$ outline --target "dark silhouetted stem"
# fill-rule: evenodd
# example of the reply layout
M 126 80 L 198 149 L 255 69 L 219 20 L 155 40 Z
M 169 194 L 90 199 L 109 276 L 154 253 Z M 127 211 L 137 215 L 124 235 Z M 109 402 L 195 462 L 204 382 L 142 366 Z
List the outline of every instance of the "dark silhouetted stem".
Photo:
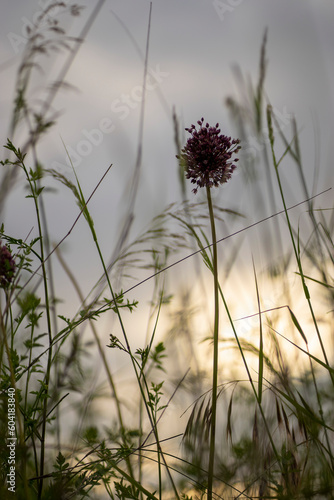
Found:
M 211 421 L 210 444 L 209 458 L 208 481 L 208 486 L 207 499 L 212 500 L 212 490 L 214 469 L 215 447 L 216 423 L 217 392 L 218 378 L 218 341 L 219 319 L 219 294 L 218 271 L 217 245 L 214 216 L 210 188 L 211 187 L 206 186 L 207 193 L 208 205 L 209 209 L 213 249 L 213 264 L 214 286 L 214 316 L 213 355 L 213 368 L 212 391 L 212 406 Z

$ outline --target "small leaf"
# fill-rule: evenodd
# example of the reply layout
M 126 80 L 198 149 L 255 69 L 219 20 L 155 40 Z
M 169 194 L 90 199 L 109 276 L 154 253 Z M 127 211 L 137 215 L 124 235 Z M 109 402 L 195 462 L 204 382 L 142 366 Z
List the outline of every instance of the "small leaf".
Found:
M 290 313 L 291 318 L 294 324 L 301 335 L 303 339 L 307 346 L 308 342 L 307 339 L 296 317 L 290 308 L 288 308 Z
M 234 390 L 231 395 L 230 401 L 229 403 L 227 417 L 226 433 L 227 441 L 230 436 L 231 444 L 232 442 L 232 433 L 231 418 L 232 410 L 233 396 Z

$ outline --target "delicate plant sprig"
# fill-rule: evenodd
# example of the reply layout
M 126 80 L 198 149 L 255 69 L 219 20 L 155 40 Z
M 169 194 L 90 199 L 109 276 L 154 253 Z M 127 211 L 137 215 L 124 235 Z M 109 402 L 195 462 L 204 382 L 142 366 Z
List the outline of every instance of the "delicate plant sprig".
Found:
M 52 335 L 51 312 L 49 298 L 49 288 L 46 268 L 45 263 L 44 242 L 41 217 L 40 213 L 39 198 L 44 188 L 39 182 L 42 177 L 42 171 L 36 163 L 36 170 L 26 168 L 25 160 L 26 154 L 22 153 L 20 149 L 16 149 L 12 142 L 8 139 L 5 148 L 12 152 L 16 157 L 15 161 L 10 161 L 4 162 L 14 167 L 20 167 L 24 172 L 29 186 L 30 194 L 27 195 L 27 198 L 33 198 L 37 220 L 40 249 L 40 257 L 42 270 L 44 293 L 47 326 L 47 330 L 49 346 L 47 364 L 43 386 L 43 390 L 40 395 L 42 399 L 43 405 L 42 432 L 41 431 L 40 470 L 41 480 L 39 481 L 38 494 L 38 498 L 41 499 L 43 488 L 43 475 L 45 462 L 44 458 L 45 452 L 45 445 L 46 433 L 48 396 L 52 358 Z

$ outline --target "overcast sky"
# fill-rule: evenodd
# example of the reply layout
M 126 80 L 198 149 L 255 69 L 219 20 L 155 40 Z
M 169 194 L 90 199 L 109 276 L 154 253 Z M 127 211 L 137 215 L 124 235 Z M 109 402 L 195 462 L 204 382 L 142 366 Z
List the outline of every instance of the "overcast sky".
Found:
M 315 127 L 320 138 L 320 176 L 317 188 L 321 191 L 333 184 L 333 168 L 332 164 L 334 72 L 333 67 L 334 31 L 334 5 L 332 0 L 215 0 L 153 0 L 149 48 L 149 71 L 143 147 L 142 174 L 136 203 L 137 219 L 132 234 L 138 234 L 145 225 L 169 203 L 180 200 L 173 134 L 172 111 L 174 106 L 183 126 L 188 126 L 204 116 L 207 121 L 220 124 L 224 134 L 232 136 L 235 130 L 224 103 L 227 96 L 238 96 L 233 67 L 239 66 L 246 78 L 257 84 L 260 49 L 264 31 L 268 27 L 266 92 L 276 111 L 285 118 L 295 114 L 300 130 L 301 146 L 311 188 L 315 154 Z M 114 166 L 90 206 L 106 253 L 116 239 L 126 207 L 126 196 L 136 159 L 143 75 L 143 62 L 147 36 L 150 2 L 145 0 L 105 0 L 66 77 L 73 90 L 61 90 L 52 105 L 60 114 L 56 125 L 40 145 L 40 158 L 45 167 L 57 169 L 72 178 L 63 145 L 64 141 L 88 197 L 111 162 Z M 26 27 L 36 19 L 47 0 L 2 0 L 0 22 L 1 31 L 0 60 L 1 69 L 0 128 L 2 143 L 6 142 L 14 92 L 15 75 L 25 47 Z M 70 193 L 62 190 L 60 195 L 50 195 L 49 212 L 54 241 L 58 241 L 67 231 L 77 212 Z M 20 237 L 32 227 L 31 216 L 19 184 L 8 201 L 3 216 L 7 231 Z M 66 54 L 60 54 L 53 60 L 44 60 L 45 71 L 33 80 L 30 95 L 33 103 L 45 95 L 44 88 L 56 78 Z M 96 2 L 85 0 L 77 3 L 87 6 L 79 17 L 62 16 L 61 21 L 70 36 L 78 37 Z M 240 210 L 244 194 L 237 176 L 229 189 L 223 188 L 225 204 Z M 88 235 L 75 236 L 82 249 Z M 25 139 L 22 131 L 16 137 L 17 147 Z

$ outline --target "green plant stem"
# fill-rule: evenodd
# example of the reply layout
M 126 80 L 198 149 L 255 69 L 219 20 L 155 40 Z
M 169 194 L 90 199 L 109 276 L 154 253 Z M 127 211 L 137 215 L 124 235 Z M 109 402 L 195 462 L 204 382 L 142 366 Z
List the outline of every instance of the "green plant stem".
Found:
M 44 262 L 44 257 L 43 238 L 40 218 L 39 213 L 38 202 L 35 198 L 36 213 L 38 221 L 38 226 L 40 238 L 40 244 L 42 267 L 43 280 L 47 326 L 47 330 L 49 342 L 49 346 L 47 364 L 45 376 L 45 389 L 43 405 L 42 420 L 41 446 L 40 459 L 40 468 L 39 473 L 41 477 L 38 490 L 38 499 L 42 498 L 45 451 L 45 444 L 47 417 L 48 399 L 49 385 L 52 360 L 52 338 L 50 310 L 48 288 L 46 270 Z
M 38 489 L 38 499 L 42 499 L 43 481 L 44 471 L 45 449 L 46 424 L 47 417 L 48 397 L 50 376 L 52 360 L 52 331 L 50 310 L 47 275 L 45 264 L 43 234 L 38 199 L 39 194 L 36 187 L 36 182 L 32 180 L 22 160 L 22 166 L 29 184 L 32 197 L 33 197 L 35 208 L 38 227 L 38 232 L 40 240 L 40 255 L 42 270 L 46 314 L 47 324 L 47 328 L 49 343 L 48 356 L 45 376 L 44 381 L 44 389 L 42 388 L 43 399 L 42 408 L 42 426 L 41 439 L 40 462 L 39 473 L 40 479 Z
M 207 499 L 212 500 L 212 492 L 214 469 L 215 447 L 216 425 L 217 401 L 218 373 L 218 345 L 219 323 L 219 293 L 218 272 L 217 243 L 214 216 L 210 188 L 211 187 L 206 186 L 208 205 L 210 217 L 211 230 L 213 247 L 213 265 L 214 287 L 214 323 L 213 346 L 213 365 L 212 388 L 212 405 L 211 416 L 210 439 L 209 459 L 208 482 Z

